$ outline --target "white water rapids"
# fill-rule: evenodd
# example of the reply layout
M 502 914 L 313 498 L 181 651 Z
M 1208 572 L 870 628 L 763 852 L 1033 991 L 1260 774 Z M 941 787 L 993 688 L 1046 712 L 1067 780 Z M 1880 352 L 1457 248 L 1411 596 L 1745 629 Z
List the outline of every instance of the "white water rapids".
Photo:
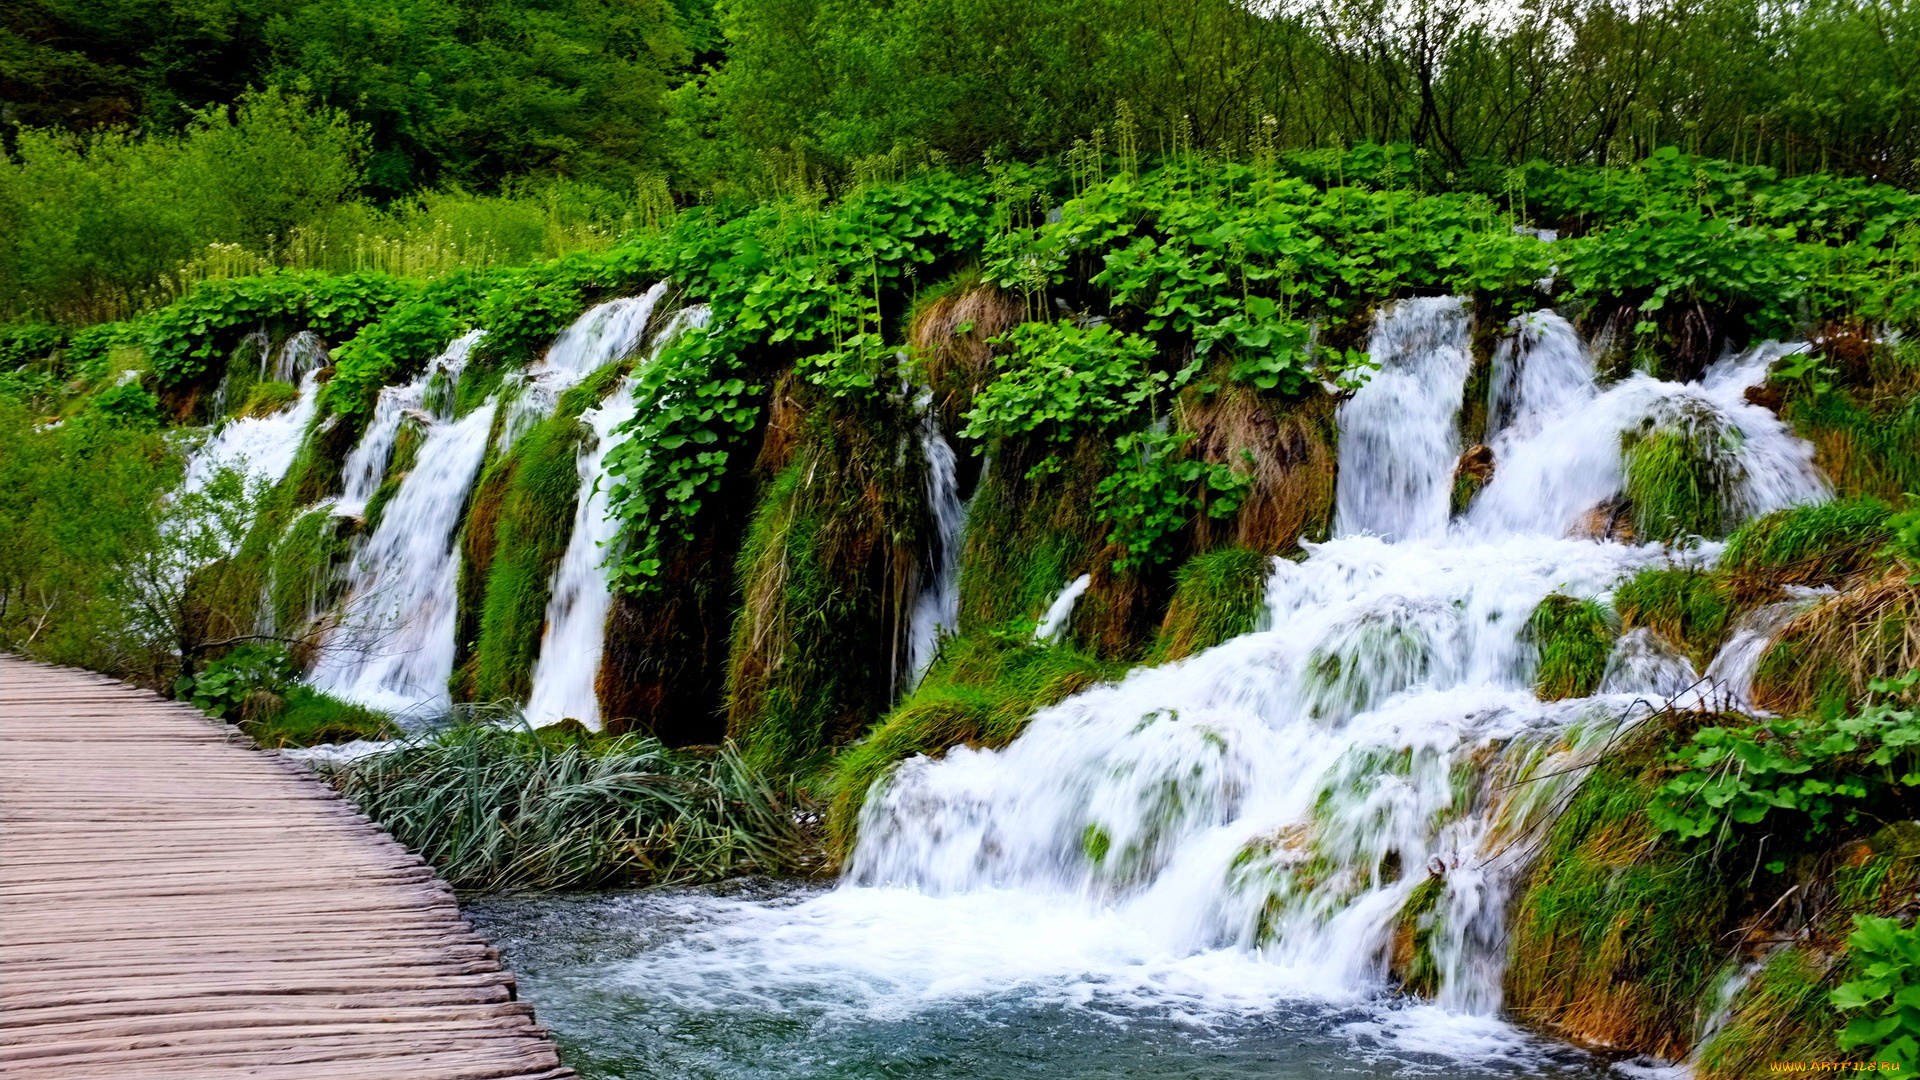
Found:
M 606 623 L 613 601 L 607 561 L 619 529 L 619 520 L 610 517 L 604 463 L 616 429 L 636 414 L 633 375 L 622 380 L 606 400 L 579 417 L 588 430 L 576 460 L 580 485 L 568 547 L 552 577 L 544 632 L 524 717 L 535 726 L 572 718 L 597 731 L 603 724 L 595 684 L 604 653 Z M 708 309 L 702 306 L 677 311 L 654 338 L 644 364 L 682 332 L 706 325 Z M 649 309 L 662 288 L 648 294 Z
M 458 560 L 457 533 L 469 490 L 482 464 L 497 405 L 492 398 L 462 417 L 453 415 L 451 385 L 437 385 L 455 380 L 477 336 L 469 335 L 456 341 L 415 383 L 382 391 L 372 423 L 347 465 L 347 494 L 336 507 L 336 513 L 363 513 L 391 454 L 403 416 L 425 428 L 414 463 L 380 513 L 377 527 L 356 550 L 349 566 L 344 610 L 324 640 L 308 681 L 339 698 L 397 713 L 443 710 L 450 702 L 448 684 L 454 661 Z
M 1681 674 L 1657 658 L 1622 656 L 1606 695 L 1544 704 L 1530 691 L 1538 656 L 1523 632 L 1547 594 L 1598 597 L 1641 567 L 1712 557 L 1716 545 L 1675 552 L 1574 535 L 1587 512 L 1622 489 L 1622 434 L 1686 415 L 1721 427 L 1736 508 L 1745 516 L 1825 496 L 1809 452 L 1773 415 L 1741 398 L 1779 352 L 1768 347 L 1722 362 L 1697 386 L 1633 376 L 1602 390 L 1586 347 L 1556 315 L 1528 317 L 1494 378 L 1496 475 L 1463 519 L 1449 516 L 1460 403 L 1469 368 L 1468 317 L 1458 299 L 1405 301 L 1380 316 L 1370 352 L 1382 369 L 1341 410 L 1336 535 L 1297 561 L 1275 560 L 1267 591 L 1268 626 L 1178 663 L 1140 670 L 1041 711 L 1011 746 L 910 759 L 869 796 L 846 878 L 837 890 L 789 907 L 711 900 L 709 927 L 630 962 L 623 978 L 691 1009 L 768 1008 L 806 998 L 869 1018 L 1016 993 L 1037 1002 L 1190 1019 L 1262 1013 L 1279 1001 L 1382 1002 L 1398 917 L 1424 881 L 1440 889 L 1428 919 L 1437 1002 L 1379 1012 L 1370 1037 L 1460 1055 L 1506 1054 L 1523 1041 L 1499 1020 L 1509 893 L 1590 747 Z

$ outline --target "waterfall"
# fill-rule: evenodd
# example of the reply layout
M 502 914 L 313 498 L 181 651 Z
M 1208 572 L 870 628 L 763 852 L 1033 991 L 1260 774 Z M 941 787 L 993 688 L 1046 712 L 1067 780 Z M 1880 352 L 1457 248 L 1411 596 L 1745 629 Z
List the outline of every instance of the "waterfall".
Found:
M 959 568 L 968 504 L 960 495 L 957 454 L 941 428 L 930 391 L 923 391 L 917 402 L 921 413 L 919 443 L 927 470 L 925 491 L 929 515 L 934 527 L 921 588 L 913 607 L 908 638 L 910 667 L 905 689 L 911 690 L 924 675 L 936 655 L 941 638 L 957 628 L 959 607 Z
M 1091 576 L 1083 573 L 1066 585 L 1050 604 L 1037 625 L 1034 636 L 1036 641 L 1053 644 L 1063 638 L 1069 626 L 1072 614 L 1079 600 L 1091 584 Z
M 1462 299 L 1448 297 L 1410 300 L 1377 317 L 1369 355 L 1380 366 L 1364 388 L 1341 406 L 1335 529 L 1341 535 L 1372 533 L 1390 540 L 1425 538 L 1444 531 L 1449 519 L 1451 473 L 1460 452 L 1458 422 L 1463 387 L 1471 367 L 1468 312 Z
M 1600 686 L 1601 693 L 1645 695 L 1656 700 L 1674 699 L 1700 685 L 1700 679 L 1691 662 L 1649 629 L 1643 627 L 1628 631 L 1618 639 L 1609 655 Z
M 613 445 L 613 432 L 636 414 L 634 376 L 623 379 L 605 401 L 580 416 L 590 435 L 580 448 L 576 464 L 580 483 L 568 546 L 552 576 L 543 637 L 524 716 L 534 725 L 547 725 L 570 717 L 597 731 L 602 724 L 595 684 L 604 652 L 606 621 L 612 605 L 611 580 L 606 564 L 620 525 L 609 513 L 604 460 Z M 708 309 L 698 306 L 677 312 L 655 337 L 647 361 L 686 329 L 705 326 Z
M 1753 681 L 1763 657 L 1781 630 L 1822 595 L 1831 594 L 1830 590 L 1812 591 L 1786 600 L 1760 606 L 1743 614 L 1728 639 L 1710 663 L 1704 677 L 1717 707 L 1751 712 L 1755 709 L 1751 698 Z
M 498 448 L 503 452 L 528 429 L 552 413 L 562 393 L 605 364 L 624 358 L 641 342 L 658 302 L 669 288 L 663 280 L 641 295 L 608 301 L 589 309 L 563 331 L 534 365 L 509 380 L 516 391 L 510 398 Z
M 923 998 L 1026 992 L 1053 1003 L 1161 1008 L 1173 1016 L 1241 1015 L 1287 997 L 1353 1003 L 1387 990 L 1396 939 L 1423 941 L 1441 1018 L 1420 1029 L 1421 1050 L 1484 1033 L 1501 1006 L 1507 904 L 1538 840 L 1605 740 L 1658 705 L 1638 683 L 1669 678 L 1623 656 L 1614 693 L 1543 703 L 1531 691 L 1539 658 L 1526 633 L 1533 610 L 1550 593 L 1599 598 L 1637 569 L 1708 556 L 1570 535 L 1582 510 L 1620 491 L 1623 427 L 1669 407 L 1701 408 L 1741 436 L 1730 449 L 1745 514 L 1821 496 L 1808 453 L 1772 416 L 1743 402 L 1738 383 L 1763 376 L 1767 350 L 1729 360 L 1702 384 L 1663 383 L 1640 375 L 1601 391 L 1587 350 L 1553 314 L 1536 314 L 1520 327 L 1495 390 L 1502 448 L 1495 477 L 1465 520 L 1449 524 L 1451 475 L 1460 450 L 1456 416 L 1469 367 L 1465 305 L 1441 299 L 1404 302 L 1379 314 L 1370 351 L 1382 369 L 1341 408 L 1336 536 L 1272 567 L 1262 627 L 1177 663 L 1139 670 L 1039 711 L 1011 745 L 909 758 L 869 794 L 843 884 L 831 893 L 645 957 L 629 973 L 694 996 L 759 993 L 772 981 L 816 986 L 840 970 L 846 997 Z
M 473 332 L 457 340 L 413 383 L 383 390 L 367 430 L 346 464 L 346 491 L 334 512 L 359 515 L 380 483 L 404 417 L 411 417 L 425 428 L 415 463 L 383 510 L 374 532 L 356 549 L 349 566 L 343 611 L 325 638 L 309 680 L 314 686 L 344 699 L 395 712 L 446 707 L 453 663 L 458 561 L 457 533 L 469 492 L 484 457 L 497 405 L 492 399 L 460 419 L 452 414 L 450 389 L 479 335 Z M 449 392 L 430 395 L 438 380 Z
M 472 351 L 484 335 L 484 331 L 472 331 L 455 340 L 412 382 L 384 387 L 377 396 L 372 415 L 361 438 L 349 454 L 343 468 L 343 492 L 335 506 L 335 512 L 343 516 L 360 516 L 382 484 L 400 433 L 402 422 L 410 416 L 418 416 L 425 403 L 428 387 L 436 379 L 448 384 L 455 382 L 469 359 Z
M 289 340 L 280 351 L 273 371 L 285 381 L 299 380 L 295 400 L 270 415 L 229 419 L 189 458 L 182 491 L 200 491 L 220 468 L 242 469 L 252 482 L 272 486 L 280 481 L 291 467 L 317 409 L 318 374 L 327 354 L 313 333 L 302 333 Z M 261 363 L 264 369 L 271 357 L 261 334 Z

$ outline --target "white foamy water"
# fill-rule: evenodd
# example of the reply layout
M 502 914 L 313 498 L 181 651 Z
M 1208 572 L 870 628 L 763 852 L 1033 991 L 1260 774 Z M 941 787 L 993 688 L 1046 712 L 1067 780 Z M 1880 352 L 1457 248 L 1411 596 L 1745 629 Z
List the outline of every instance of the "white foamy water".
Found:
M 636 414 L 632 376 L 622 380 L 606 400 L 580 417 L 587 433 L 576 460 L 580 484 L 568 546 L 552 577 L 542 641 L 524 717 L 537 726 L 572 718 L 597 731 L 603 725 L 595 684 L 604 653 L 606 624 L 613 600 L 608 560 L 621 523 L 609 514 L 605 458 L 612 447 L 614 431 Z M 644 364 L 682 332 L 706 325 L 708 309 L 702 306 L 677 311 L 656 337 Z M 658 287 L 647 296 L 654 299 L 664 287 Z
M 360 517 L 383 482 L 405 420 L 424 418 L 423 410 L 430 386 L 438 381 L 449 393 L 485 332 L 475 330 L 456 339 L 411 382 L 384 387 L 379 391 L 369 423 L 347 458 L 343 470 L 343 492 L 335 505 L 335 512 L 343 516 Z
M 1036 641 L 1044 643 L 1055 643 L 1063 638 L 1070 625 L 1072 615 L 1079 600 L 1090 586 L 1091 576 L 1083 573 L 1067 584 L 1049 605 L 1036 626 L 1034 637 Z
M 265 416 L 228 419 L 188 460 L 182 491 L 201 491 L 220 469 L 241 469 L 251 482 L 270 486 L 278 483 L 291 467 L 314 416 L 317 405 L 318 373 L 327 356 L 314 334 L 302 332 L 289 340 L 275 357 L 270 355 L 261 334 L 261 363 L 263 370 L 273 361 L 272 375 L 285 381 L 299 380 L 297 396 L 291 403 Z
M 392 712 L 436 711 L 450 704 L 448 688 L 455 652 L 457 533 L 471 487 L 483 460 L 497 404 L 491 400 L 457 420 L 447 411 L 414 414 L 425 429 L 415 463 L 383 510 L 373 533 L 353 552 L 343 611 L 324 641 L 308 679 L 315 687 L 345 699 Z M 366 438 L 386 437 L 370 428 Z
M 909 759 L 870 793 L 842 886 L 794 907 L 754 909 L 631 964 L 625 977 L 697 1005 L 832 999 L 857 1016 L 896 1015 L 926 1003 L 1016 993 L 1041 1001 L 1205 1019 L 1258 1012 L 1281 1000 L 1377 1003 L 1387 988 L 1395 923 L 1415 896 L 1431 891 L 1430 948 L 1439 988 L 1434 1006 L 1377 1013 L 1377 1038 L 1417 1040 L 1426 1051 L 1484 1058 L 1523 1040 L 1499 1021 L 1507 905 L 1533 845 L 1600 744 L 1651 707 L 1646 694 L 1674 684 L 1678 671 L 1623 645 L 1610 694 L 1544 704 L 1530 690 L 1539 658 L 1525 633 L 1532 612 L 1549 593 L 1596 598 L 1639 568 L 1713 556 L 1576 537 L 1580 517 L 1621 490 L 1621 431 L 1684 410 L 1729 431 L 1727 473 L 1743 515 L 1823 497 L 1808 449 L 1740 395 L 1779 351 L 1763 349 L 1722 363 L 1703 384 L 1662 383 L 1640 375 L 1602 390 L 1581 342 L 1551 313 L 1526 319 L 1494 385 L 1496 476 L 1463 522 L 1448 519 L 1470 325 L 1458 299 L 1406 301 L 1379 316 L 1371 352 L 1382 368 L 1342 409 L 1336 537 L 1272 566 L 1264 627 L 1173 665 L 1139 670 L 1041 711 L 1011 746 Z
M 909 671 L 901 691 L 908 692 L 918 683 L 935 658 L 941 639 L 954 633 L 958 625 L 960 556 L 963 545 L 968 503 L 960 497 L 957 453 L 941 429 L 930 391 L 923 391 L 916 404 L 921 411 L 919 444 L 926 466 L 925 492 L 929 518 L 935 530 L 927 545 L 920 589 L 911 612 L 908 635 Z
M 604 365 L 623 358 L 640 345 L 659 300 L 665 295 L 669 286 L 663 280 L 639 296 L 622 298 L 602 303 L 586 311 L 560 334 L 539 360 L 522 373 L 510 377 L 510 384 L 516 391 L 510 397 L 498 449 L 504 451 L 525 432 L 554 411 L 561 394 Z

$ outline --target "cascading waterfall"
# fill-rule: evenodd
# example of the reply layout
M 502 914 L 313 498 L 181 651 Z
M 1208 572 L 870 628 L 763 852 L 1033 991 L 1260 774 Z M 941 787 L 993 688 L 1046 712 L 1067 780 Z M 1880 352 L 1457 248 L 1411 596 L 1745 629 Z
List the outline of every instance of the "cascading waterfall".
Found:
M 324 366 L 326 352 L 315 335 L 303 332 L 287 341 L 274 360 L 274 374 L 288 381 L 299 380 L 296 399 L 269 415 L 228 420 L 188 459 L 183 491 L 200 491 L 221 468 L 243 470 L 250 482 L 271 486 L 279 482 L 291 467 L 317 408 L 318 371 Z M 263 343 L 261 364 L 264 370 L 271 358 Z
M 492 398 L 463 417 L 453 416 L 451 389 L 479 335 L 473 332 L 457 340 L 411 384 L 383 389 L 367 431 L 345 464 L 345 493 L 334 509 L 337 514 L 362 514 L 388 464 L 403 420 L 411 418 L 425 427 L 415 463 L 386 505 L 373 532 L 351 556 L 343 611 L 324 639 L 308 681 L 340 698 L 399 713 L 446 707 L 453 663 L 458 559 L 456 536 L 469 491 L 484 457 L 498 402 Z
M 471 331 L 455 340 L 410 383 L 387 386 L 380 391 L 366 429 L 343 466 L 343 492 L 335 505 L 335 512 L 343 516 L 360 516 L 383 482 L 405 419 L 421 416 L 429 386 L 437 380 L 449 387 L 456 382 L 477 344 L 484 336 L 484 331 Z
M 1458 299 L 1405 301 L 1379 316 L 1370 350 L 1382 369 L 1341 408 L 1336 537 L 1272 568 L 1264 627 L 1175 664 L 1140 670 L 1040 711 L 1011 746 L 908 759 L 867 801 L 843 885 L 792 908 L 739 914 L 730 926 L 635 961 L 629 977 L 707 1001 L 770 993 L 768 979 L 819 983 L 841 969 L 853 1000 L 948 999 L 1022 989 L 1061 1003 L 1159 1007 L 1179 1016 L 1258 1009 L 1279 997 L 1364 1001 L 1386 987 L 1397 921 L 1418 918 L 1446 1019 L 1420 1036 L 1426 1050 L 1498 1013 L 1505 956 L 1505 907 L 1533 846 L 1603 741 L 1656 706 L 1641 681 L 1672 685 L 1673 675 L 1623 657 L 1616 692 L 1548 704 L 1531 692 L 1539 657 L 1525 634 L 1532 612 L 1549 593 L 1598 598 L 1639 567 L 1712 558 L 1716 545 L 1673 551 L 1575 535 L 1583 514 L 1622 488 L 1621 432 L 1677 409 L 1699 409 L 1739 436 L 1729 441 L 1739 512 L 1751 515 L 1824 495 L 1808 451 L 1773 416 L 1741 398 L 1780 350 L 1769 347 L 1723 362 L 1700 384 L 1665 383 L 1638 374 L 1602 392 L 1588 351 L 1559 317 L 1543 312 L 1522 323 L 1495 387 L 1497 474 L 1464 519 L 1449 519 L 1460 399 L 1469 368 L 1468 316 Z
M 602 303 L 588 310 L 561 333 L 536 363 L 510 381 L 516 392 L 511 394 L 498 448 L 503 451 L 527 430 L 553 412 L 561 394 L 600 367 L 628 355 L 640 344 L 660 300 L 669 288 L 663 280 L 639 296 L 622 298 Z
M 929 546 L 925 579 L 912 610 L 908 637 L 910 667 L 905 689 L 918 683 L 935 657 L 942 637 L 953 633 L 958 624 L 960 556 L 969 504 L 960 495 L 957 454 L 941 428 L 930 391 L 922 393 L 917 402 L 921 415 L 919 442 L 927 470 L 925 487 L 929 516 L 936 530 Z
M 633 376 L 622 380 L 605 401 L 580 416 L 591 436 L 580 448 L 577 463 L 580 486 L 569 545 L 554 572 L 541 647 L 524 716 L 533 724 L 544 726 L 570 717 L 597 731 L 602 724 L 595 682 L 604 652 L 606 622 L 613 598 L 606 562 L 620 525 L 609 513 L 604 460 L 612 445 L 612 433 L 636 413 Z M 697 307 L 678 311 L 655 337 L 644 364 L 682 332 L 706 325 L 707 308 Z

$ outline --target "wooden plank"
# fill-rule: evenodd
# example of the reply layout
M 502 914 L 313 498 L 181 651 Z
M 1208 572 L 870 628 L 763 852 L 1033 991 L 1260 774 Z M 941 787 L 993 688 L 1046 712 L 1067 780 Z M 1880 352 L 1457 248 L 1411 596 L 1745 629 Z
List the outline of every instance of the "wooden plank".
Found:
M 0 1073 L 39 1080 L 94 1080 L 98 1078 L 302 1080 L 566 1080 L 571 1076 L 491 947 L 460 916 L 449 889 L 420 861 L 304 770 L 186 707 L 102 677 L 0 656 Z

